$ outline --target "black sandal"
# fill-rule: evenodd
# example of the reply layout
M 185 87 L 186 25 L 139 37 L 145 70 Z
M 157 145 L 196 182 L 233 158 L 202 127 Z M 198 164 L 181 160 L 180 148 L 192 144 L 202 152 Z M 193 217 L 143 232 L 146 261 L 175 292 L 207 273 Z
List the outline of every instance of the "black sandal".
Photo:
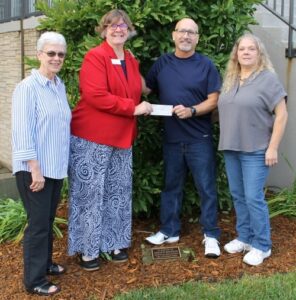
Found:
M 94 271 L 99 269 L 100 267 L 99 258 L 95 258 L 89 261 L 84 261 L 81 254 L 78 255 L 79 261 L 79 263 L 82 268 L 87 271 Z
M 60 275 L 64 273 L 65 273 L 66 269 L 64 266 L 56 264 L 57 263 L 52 263 L 52 264 L 47 270 L 47 275 Z
M 35 287 L 33 288 L 26 288 L 26 291 L 31 294 L 34 294 L 46 296 L 50 296 L 55 294 L 61 291 L 60 287 L 55 284 L 54 284 L 50 282 L 47 282 L 43 284 Z M 49 289 L 54 286 L 55 288 L 56 286 L 56 290 L 52 292 L 49 292 Z

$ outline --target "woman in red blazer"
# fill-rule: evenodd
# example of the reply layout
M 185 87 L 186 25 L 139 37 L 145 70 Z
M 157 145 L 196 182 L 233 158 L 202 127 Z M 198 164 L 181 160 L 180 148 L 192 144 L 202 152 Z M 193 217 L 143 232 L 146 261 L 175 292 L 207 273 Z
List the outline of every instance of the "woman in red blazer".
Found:
M 69 171 L 70 192 L 69 219 L 69 254 L 72 255 L 78 252 L 82 268 L 89 271 L 97 270 L 99 266 L 99 255 L 102 251 L 111 253 L 114 262 L 122 262 L 127 261 L 128 257 L 126 250 L 130 245 L 131 239 L 132 197 L 132 145 L 136 136 L 136 116 L 150 113 L 153 109 L 147 101 L 140 102 L 142 90 L 142 79 L 139 69 L 139 63 L 130 52 L 124 49 L 124 45 L 129 36 L 135 35 L 134 28 L 128 16 L 124 11 L 115 9 L 104 15 L 100 23 L 98 30 L 104 40 L 102 44 L 92 49 L 85 55 L 80 72 L 80 100 L 73 112 L 71 128 L 70 164 Z

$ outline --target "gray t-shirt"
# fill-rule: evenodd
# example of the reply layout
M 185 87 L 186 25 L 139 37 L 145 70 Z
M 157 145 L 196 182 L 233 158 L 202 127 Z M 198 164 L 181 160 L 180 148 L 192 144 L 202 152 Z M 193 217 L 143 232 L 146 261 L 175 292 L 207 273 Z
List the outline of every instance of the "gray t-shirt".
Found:
M 273 112 L 276 105 L 287 95 L 276 74 L 264 69 L 254 79 L 252 76 L 241 85 L 237 82 L 232 90 L 226 93 L 222 93 L 219 98 L 218 105 L 220 124 L 220 131 L 219 150 L 227 150 L 251 152 L 267 149 L 269 143 L 273 127 L 274 120 L 274 116 Z

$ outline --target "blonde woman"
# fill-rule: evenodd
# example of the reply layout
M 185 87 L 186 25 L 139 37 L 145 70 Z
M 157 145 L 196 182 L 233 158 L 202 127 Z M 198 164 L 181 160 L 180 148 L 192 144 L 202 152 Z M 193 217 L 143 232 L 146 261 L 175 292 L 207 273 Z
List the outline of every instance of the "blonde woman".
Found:
M 286 99 L 287 95 L 276 74 L 264 46 L 257 36 L 250 34 L 245 34 L 237 40 L 232 50 L 225 74 L 222 92 L 219 98 L 218 105 L 220 120 L 220 134 L 219 149 L 224 152 L 225 163 L 228 180 L 236 214 L 236 225 L 237 237 L 224 246 L 225 252 L 234 253 L 249 251 L 244 256 L 243 261 L 250 265 L 258 265 L 271 255 L 271 245 L 270 228 L 268 207 L 264 197 L 264 187 L 270 167 L 278 163 L 278 148 L 284 132 L 287 120 Z

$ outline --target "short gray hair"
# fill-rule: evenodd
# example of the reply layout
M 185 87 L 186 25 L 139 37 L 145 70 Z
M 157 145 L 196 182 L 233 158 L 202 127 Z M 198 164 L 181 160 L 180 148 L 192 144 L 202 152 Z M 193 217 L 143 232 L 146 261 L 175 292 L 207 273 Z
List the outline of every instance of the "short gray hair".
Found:
M 45 45 L 48 44 L 58 44 L 64 46 L 66 52 L 66 48 L 67 46 L 66 41 L 63 35 L 59 33 L 50 31 L 46 32 L 44 32 L 39 38 L 37 42 L 37 51 L 42 51 Z

